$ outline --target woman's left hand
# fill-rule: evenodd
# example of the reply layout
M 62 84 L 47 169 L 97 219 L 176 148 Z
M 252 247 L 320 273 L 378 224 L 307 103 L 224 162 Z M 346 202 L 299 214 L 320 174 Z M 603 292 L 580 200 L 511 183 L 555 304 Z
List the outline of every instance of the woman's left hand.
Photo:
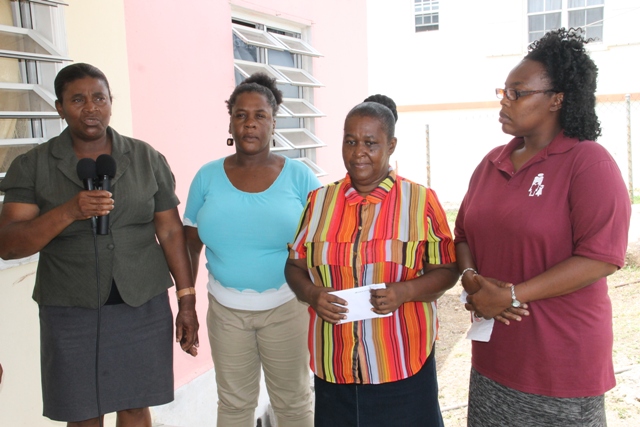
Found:
M 176 341 L 180 343 L 182 350 L 195 357 L 198 352 L 197 350 L 199 346 L 198 333 L 199 325 L 196 312 L 194 307 L 180 307 L 176 319 Z M 185 296 L 180 300 L 188 298 L 189 296 Z
M 403 283 L 401 282 L 391 284 L 387 284 L 387 287 L 383 289 L 375 289 L 371 290 L 371 297 L 370 301 L 373 307 L 372 311 L 378 314 L 382 315 L 394 312 L 399 306 L 408 301 Z

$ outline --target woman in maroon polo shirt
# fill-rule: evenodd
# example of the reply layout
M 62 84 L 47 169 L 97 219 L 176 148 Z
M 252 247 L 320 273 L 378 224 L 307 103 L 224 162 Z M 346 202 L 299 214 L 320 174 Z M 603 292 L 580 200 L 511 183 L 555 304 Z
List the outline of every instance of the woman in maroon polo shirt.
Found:
M 595 109 L 597 67 L 586 53 L 580 31 L 560 29 L 548 33 L 529 47 L 529 54 L 508 74 L 504 89 L 496 89 L 501 107 L 499 119 L 504 132 L 515 137 L 508 144 L 494 149 L 483 159 L 473 174 L 456 222 L 456 251 L 464 288 L 469 293 L 467 308 L 477 316 L 496 319 L 489 342 L 473 341 L 468 417 L 468 426 L 519 425 L 605 426 L 604 393 L 615 385 L 612 364 L 612 316 L 605 278 L 624 265 L 630 214 L 630 203 L 620 171 L 611 155 L 595 141 L 601 132 Z

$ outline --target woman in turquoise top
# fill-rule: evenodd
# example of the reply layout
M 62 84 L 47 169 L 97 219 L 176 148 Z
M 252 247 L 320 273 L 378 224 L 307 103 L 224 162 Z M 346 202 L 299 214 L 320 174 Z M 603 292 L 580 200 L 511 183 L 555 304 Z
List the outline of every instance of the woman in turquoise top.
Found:
M 235 144 L 235 154 L 206 164 L 200 169 L 191 185 L 184 217 L 185 231 L 194 274 L 198 272 L 199 256 L 204 245 L 207 262 L 209 302 L 207 323 L 218 388 L 218 427 L 247 427 L 255 425 L 254 414 L 258 401 L 260 369 L 263 369 L 269 397 L 280 427 L 311 427 L 313 423 L 310 385 L 309 358 L 306 348 L 308 315 L 305 307 L 298 302 L 285 280 L 284 269 L 288 254 L 287 244 L 293 236 L 309 192 L 319 187 L 320 183 L 310 169 L 303 163 L 269 152 L 274 133 L 276 113 L 282 100 L 282 95 L 275 85 L 275 80 L 258 72 L 237 86 L 227 102 L 230 118 L 229 130 Z

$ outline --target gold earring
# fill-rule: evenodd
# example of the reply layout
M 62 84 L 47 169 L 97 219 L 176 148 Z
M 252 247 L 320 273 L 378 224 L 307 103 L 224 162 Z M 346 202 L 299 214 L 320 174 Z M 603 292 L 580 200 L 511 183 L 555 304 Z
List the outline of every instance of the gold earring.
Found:
M 228 138 L 226 142 L 227 146 L 233 146 L 234 142 L 233 138 Z

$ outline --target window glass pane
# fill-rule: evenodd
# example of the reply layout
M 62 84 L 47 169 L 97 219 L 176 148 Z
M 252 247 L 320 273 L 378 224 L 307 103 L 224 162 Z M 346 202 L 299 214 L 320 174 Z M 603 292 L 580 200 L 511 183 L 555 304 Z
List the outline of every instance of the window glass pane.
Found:
M 287 81 L 278 73 L 272 68 L 266 64 L 236 60 L 234 63 L 234 67 L 247 77 L 257 72 L 261 72 L 266 74 L 270 77 L 276 79 L 278 83 L 287 83 Z
M 604 0 L 587 0 L 587 6 L 599 5 L 603 5 L 604 4 Z
M 273 68 L 289 80 L 289 82 L 295 85 L 300 86 L 316 86 L 314 87 L 322 86 L 322 83 L 317 80 L 310 74 L 304 70 L 299 68 L 284 67 L 275 65 L 273 65 Z
M 601 24 L 601 23 L 603 19 L 603 8 L 602 7 L 598 8 L 586 9 L 586 24 L 592 24 L 596 23 Z
M 277 129 L 277 130 L 283 138 L 287 140 L 287 142 L 297 148 L 310 148 L 325 145 L 307 130 L 301 128 L 299 129 Z
M 544 34 L 543 30 L 539 32 L 530 32 L 529 35 L 529 43 L 531 43 L 541 38 Z
M 323 116 L 322 112 L 321 112 L 309 103 L 302 99 L 291 99 L 284 99 L 283 102 L 284 107 L 296 116 L 303 117 L 314 117 Z
M 285 51 L 280 51 L 268 49 L 268 63 L 271 65 L 278 65 L 291 67 L 295 67 L 295 58 L 293 54 L 289 52 Z
M 245 79 L 245 77 L 237 70 L 239 69 L 234 68 L 234 72 L 235 82 L 236 86 L 243 82 Z
M 541 12 L 543 11 L 543 0 L 528 0 L 528 13 L 532 13 Z
M 0 58 L 0 82 L 15 83 L 23 83 L 22 76 L 20 70 L 20 60 L 12 58 Z
M 322 56 L 321 53 L 316 50 L 310 45 L 304 41 L 298 38 L 285 35 L 275 34 L 272 35 L 285 46 L 291 52 L 305 55 L 316 56 Z
M 234 58 L 244 60 L 258 62 L 258 47 L 247 44 L 234 34 L 233 35 L 233 46 Z
M 37 137 L 33 135 L 31 123 L 33 121 L 29 119 L 0 119 L 0 139 L 17 139 L 30 138 Z
M 303 119 L 292 117 L 285 117 L 281 118 L 277 118 L 276 123 L 276 129 L 296 129 L 301 127 L 302 125 L 301 120 Z
M 275 40 L 264 31 L 256 29 L 238 25 L 233 25 L 233 31 L 248 44 L 262 47 L 273 48 L 278 49 L 283 47 Z
M 55 108 L 45 101 L 38 95 L 34 91 L 25 89 L 4 89 L 0 88 L 0 115 L 4 112 L 24 111 L 39 112 L 56 112 Z
M 551 14 L 546 14 L 545 17 L 546 21 L 545 22 L 545 30 L 548 31 L 560 28 L 561 26 L 561 13 L 555 13 Z
M 27 35 L 23 34 L 14 34 L 0 30 L 0 49 L 7 50 L 32 53 L 46 55 L 51 54 L 38 44 Z
M 277 86 L 279 90 L 281 90 L 283 94 L 283 98 L 296 98 L 300 97 L 299 87 L 289 84 L 278 84 Z
M 270 149 L 271 151 L 275 151 L 290 150 L 292 149 L 292 146 L 291 146 L 276 133 L 276 134 L 273 135 L 273 141 L 275 144 L 272 143 L 272 147 Z
M 544 29 L 544 15 L 534 15 L 528 17 L 529 25 L 529 33 L 534 32 L 543 31 Z
M 25 144 L 23 145 L 0 145 L 0 173 L 6 173 L 12 161 L 19 155 L 25 153 L 37 145 L 38 144 Z
M 604 26 L 601 25 L 597 26 L 593 26 L 587 27 L 587 31 L 586 34 L 587 38 L 591 38 L 596 39 L 599 41 L 603 41 L 603 27 Z
M 417 26 L 422 25 L 422 16 L 416 16 L 415 19 L 415 25 Z
M 568 8 L 575 8 L 584 7 L 585 5 L 585 0 L 568 0 Z
M 435 24 L 439 23 L 439 14 L 436 14 L 432 15 L 432 22 Z
M 0 29 L 0 55 L 7 57 L 13 57 L 25 59 L 32 59 L 46 61 L 60 62 L 66 58 L 62 57 L 51 47 L 47 47 L 44 40 L 41 40 L 37 33 L 24 34 L 16 27 L 9 27 L 6 29 Z
M 549 11 L 560 10 L 562 9 L 562 0 L 546 0 L 545 3 L 545 11 Z
M 585 10 L 580 10 L 576 11 L 569 11 L 568 20 L 568 26 L 571 27 L 578 28 L 576 27 L 581 27 L 585 25 Z

